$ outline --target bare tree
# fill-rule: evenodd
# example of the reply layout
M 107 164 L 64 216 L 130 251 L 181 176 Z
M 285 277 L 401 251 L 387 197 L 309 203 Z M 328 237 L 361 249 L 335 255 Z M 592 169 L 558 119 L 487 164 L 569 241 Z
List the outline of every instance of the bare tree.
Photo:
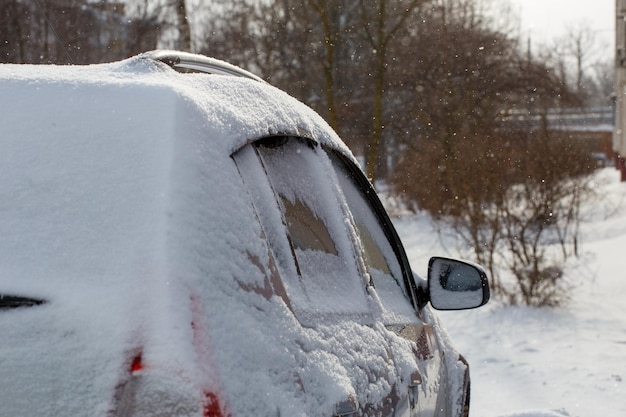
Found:
M 82 64 L 110 61 L 125 58 L 137 52 L 155 48 L 159 33 L 159 21 L 154 18 L 144 19 L 135 16 L 133 8 L 128 4 L 113 0 L 104 0 L 97 2 L 85 0 L 5 0 L 6 6 L 0 13 L 1 62 L 31 63 Z
M 426 2 L 422 0 L 397 1 L 389 0 L 381 0 L 371 1 L 359 0 L 362 17 L 361 24 L 374 56 L 372 67 L 373 82 L 372 125 L 372 131 L 365 145 L 365 156 L 367 176 L 375 185 L 378 176 L 377 167 L 379 163 L 381 145 L 383 138 L 384 95 L 386 86 L 386 71 L 389 64 L 388 54 L 390 45 L 398 31 L 404 28 L 407 21 L 414 13 L 421 4 Z
M 179 38 L 179 49 L 186 51 L 192 51 L 191 36 L 191 31 L 186 4 L 185 0 L 175 0 L 174 9 L 175 7 L 176 13 L 178 26 Z
M 565 298 L 559 286 L 563 260 L 575 251 L 580 202 L 584 199 L 585 174 L 590 170 L 589 152 L 572 141 L 563 141 L 558 132 L 551 130 L 547 120 L 548 109 L 577 103 L 577 96 L 569 91 L 563 80 L 553 68 L 525 53 L 508 33 L 495 30 L 471 2 L 436 2 L 421 11 L 420 19 L 431 23 L 428 27 L 417 27 L 413 35 L 421 39 L 419 50 L 398 51 L 413 55 L 413 70 L 395 75 L 399 95 L 413 98 L 421 104 L 414 108 L 413 118 L 405 121 L 411 128 L 393 182 L 394 191 L 404 195 L 437 218 L 450 222 L 465 246 L 472 249 L 474 258 L 491 270 L 495 292 L 512 302 L 535 304 L 557 304 Z M 516 278 L 515 282 L 503 282 L 498 271 L 503 268 L 511 271 Z M 556 255 L 546 249 L 554 242 L 562 249 Z M 500 253 L 511 254 L 503 258 Z
M 325 82 L 325 87 L 324 89 L 326 102 L 328 109 L 328 121 L 331 127 L 336 130 L 338 129 L 338 120 L 335 99 L 335 75 L 336 67 L 335 62 L 336 56 L 336 52 L 335 48 L 339 39 L 339 26 L 333 21 L 331 0 L 308 0 L 308 3 L 319 16 L 324 38 L 324 49 L 323 70 Z
M 592 78 L 593 64 L 596 60 L 596 53 L 598 42 L 596 35 L 586 21 L 580 21 L 568 25 L 564 35 L 557 39 L 552 49 L 561 68 L 562 76 L 567 80 L 568 77 L 572 79 L 572 89 L 584 100 L 589 99 L 592 94 L 593 84 Z M 573 71 L 567 70 L 573 67 Z
M 230 59 L 247 68 L 256 68 L 274 84 L 286 90 L 316 109 L 358 154 L 367 156 L 371 179 L 385 173 L 375 168 L 396 141 L 391 127 L 402 117 L 390 109 L 396 104 L 386 100 L 392 80 L 387 73 L 397 62 L 389 52 L 400 38 L 416 43 L 417 38 L 405 36 L 417 9 L 427 0 L 383 0 L 372 2 L 353 0 L 277 0 L 265 3 L 237 0 L 223 10 L 230 10 L 217 21 L 206 25 L 220 25 L 205 51 L 210 54 L 230 54 Z M 408 101 L 401 113 L 406 113 L 413 103 Z
M 577 254 L 581 204 L 593 198 L 589 173 L 595 168 L 589 158 L 590 152 L 583 144 L 574 141 L 557 131 L 543 130 L 530 137 L 526 145 L 533 153 L 521 153 L 521 167 L 526 175 L 518 182 L 508 187 L 504 202 L 499 209 L 502 227 L 502 239 L 511 257 L 503 260 L 516 279 L 515 285 L 500 287 L 501 293 L 507 297 L 509 302 L 545 306 L 557 306 L 568 299 L 568 285 L 562 278 L 564 265 L 568 258 Z
M 27 38 L 24 32 L 28 30 L 27 23 L 32 12 L 28 7 L 18 0 L 6 0 L 0 15 L 0 62 L 9 62 L 20 63 L 29 62 L 26 56 Z
M 594 105 L 612 105 L 612 96 L 614 93 L 614 89 L 615 69 L 613 57 L 605 57 L 597 60 L 593 65 L 593 71 L 595 75 L 594 80 L 595 80 L 596 90 L 593 95 L 595 99 L 589 104 Z
M 161 37 L 163 29 L 164 23 L 160 17 L 161 7 L 160 5 L 151 0 L 137 0 L 127 3 L 125 15 L 127 16 L 127 30 L 128 34 L 124 49 L 127 56 L 138 54 L 138 53 L 148 51 L 156 48 Z

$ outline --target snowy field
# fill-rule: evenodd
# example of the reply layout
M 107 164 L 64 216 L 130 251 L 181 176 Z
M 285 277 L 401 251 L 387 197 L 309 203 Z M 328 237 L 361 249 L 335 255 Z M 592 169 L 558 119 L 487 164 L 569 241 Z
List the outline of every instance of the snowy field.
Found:
M 599 201 L 587 208 L 582 229 L 582 255 L 568 266 L 566 277 L 575 287 L 572 299 L 568 304 L 558 309 L 518 307 L 504 307 L 495 301 L 479 310 L 439 313 L 457 346 L 469 361 L 472 371 L 472 400 L 471 417 L 626 417 L 626 246 L 626 184 L 619 183 L 619 173 L 610 167 L 598 172 Z M 458 256 L 454 236 L 433 223 L 423 214 L 394 220 L 416 272 L 424 276 L 428 257 L 435 254 Z

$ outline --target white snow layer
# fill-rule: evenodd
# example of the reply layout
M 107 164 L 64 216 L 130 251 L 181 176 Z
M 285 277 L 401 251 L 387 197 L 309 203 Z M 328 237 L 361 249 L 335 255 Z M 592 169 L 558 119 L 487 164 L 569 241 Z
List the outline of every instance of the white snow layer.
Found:
M 270 265 L 267 247 L 242 180 L 230 155 L 251 140 L 278 133 L 306 136 L 335 148 L 346 149 L 320 118 L 302 104 L 270 86 L 251 80 L 193 74 L 182 77 L 162 65 L 135 58 L 119 63 L 80 67 L 0 65 L 0 114 L 2 118 L 0 172 L 0 293 L 44 298 L 49 302 L 37 307 L 3 311 L 0 315 L 0 405 L 2 416 L 107 416 L 126 400 L 118 398 L 130 376 L 132 359 L 141 358 L 142 369 L 134 371 L 143 382 L 135 394 L 147 414 L 157 392 L 164 414 L 198 416 L 203 395 L 222 389 L 232 395 L 219 404 L 235 415 L 332 416 L 335 405 L 353 395 L 356 387 L 367 387 L 374 405 L 401 383 L 408 384 L 413 358 L 408 343 L 383 327 L 338 320 L 315 328 L 301 327 L 280 297 L 261 297 Z M 398 369 L 386 379 L 378 377 L 388 371 L 394 354 Z
M 572 301 L 560 308 L 503 307 L 493 300 L 488 306 L 476 310 L 460 312 L 440 312 L 440 316 L 456 345 L 469 362 L 472 378 L 472 397 L 471 416 L 490 417 L 620 417 L 626 415 L 626 313 L 624 309 L 626 286 L 624 251 L 626 247 L 626 183 L 619 183 L 619 172 L 612 168 L 606 168 L 597 172 L 596 187 L 599 196 L 584 206 L 580 258 L 571 260 L 566 268 L 565 277 L 572 287 Z M 425 214 L 396 219 L 395 224 L 414 265 L 433 254 L 456 256 L 464 252 L 453 231 L 431 221 Z

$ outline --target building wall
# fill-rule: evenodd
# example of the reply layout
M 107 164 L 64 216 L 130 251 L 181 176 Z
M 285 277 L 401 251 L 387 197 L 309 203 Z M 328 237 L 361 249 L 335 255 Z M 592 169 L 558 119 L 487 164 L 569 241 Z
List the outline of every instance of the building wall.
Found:
M 616 68 L 615 75 L 615 127 L 613 135 L 613 149 L 617 155 L 616 160 L 616 167 L 620 168 L 622 172 L 622 180 L 626 180 L 626 165 L 623 158 L 626 157 L 626 141 L 625 137 L 626 133 L 626 0 L 616 0 L 616 55 L 615 64 Z

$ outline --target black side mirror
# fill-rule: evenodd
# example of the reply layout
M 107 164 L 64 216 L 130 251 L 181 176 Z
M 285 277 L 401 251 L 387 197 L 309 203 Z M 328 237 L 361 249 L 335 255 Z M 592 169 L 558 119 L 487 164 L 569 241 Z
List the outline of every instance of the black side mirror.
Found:
M 434 257 L 429 260 L 428 275 L 428 289 L 430 301 L 433 308 L 440 310 L 459 310 L 479 307 L 487 303 L 490 297 L 490 292 L 486 273 L 482 267 L 476 264 L 464 261 L 440 257 Z

